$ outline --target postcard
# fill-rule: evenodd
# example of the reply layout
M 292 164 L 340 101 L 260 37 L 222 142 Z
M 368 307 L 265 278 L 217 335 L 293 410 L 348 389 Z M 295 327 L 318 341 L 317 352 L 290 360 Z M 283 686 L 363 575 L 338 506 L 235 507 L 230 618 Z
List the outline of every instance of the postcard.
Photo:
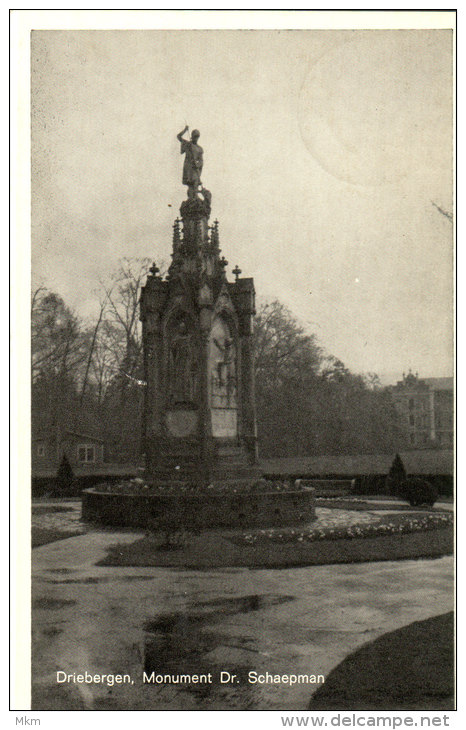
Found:
M 12 11 L 13 49 L 19 63 L 14 85 L 14 184 L 23 213 L 14 220 L 23 322 L 30 333 L 31 376 L 27 356 L 18 357 L 19 389 L 30 394 L 30 408 L 17 405 L 26 430 L 12 492 L 19 537 L 31 527 L 31 592 L 15 614 L 14 623 L 31 621 L 31 644 L 22 636 L 13 660 L 14 709 L 21 725 L 45 712 L 188 712 L 274 712 L 279 724 L 355 724 L 355 717 L 429 717 L 447 725 L 455 706 L 454 583 L 454 204 L 455 12 L 141 11 Z M 29 585 L 24 567 L 15 569 L 18 584 Z

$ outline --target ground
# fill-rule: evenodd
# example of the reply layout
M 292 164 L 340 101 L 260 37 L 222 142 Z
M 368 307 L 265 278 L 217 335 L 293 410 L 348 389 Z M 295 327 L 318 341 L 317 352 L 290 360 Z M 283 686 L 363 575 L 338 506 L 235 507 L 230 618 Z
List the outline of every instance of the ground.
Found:
M 33 709 L 134 710 L 306 710 L 318 684 L 253 684 L 248 682 L 248 673 L 328 675 L 349 654 L 381 636 L 406 625 L 453 610 L 453 559 L 448 556 L 427 560 L 409 560 L 277 569 L 222 568 L 201 570 L 159 567 L 120 567 L 96 565 L 106 557 L 109 547 L 118 543 L 129 545 L 144 534 L 97 529 L 33 549 Z M 134 684 L 115 685 L 67 683 L 57 684 L 56 671 L 69 673 L 129 674 Z M 143 684 L 143 671 L 167 674 L 211 672 L 214 682 L 206 685 Z M 41 525 L 52 530 L 59 524 L 71 531 L 82 530 L 72 511 L 52 514 Z M 220 671 L 238 675 L 239 683 L 218 684 Z

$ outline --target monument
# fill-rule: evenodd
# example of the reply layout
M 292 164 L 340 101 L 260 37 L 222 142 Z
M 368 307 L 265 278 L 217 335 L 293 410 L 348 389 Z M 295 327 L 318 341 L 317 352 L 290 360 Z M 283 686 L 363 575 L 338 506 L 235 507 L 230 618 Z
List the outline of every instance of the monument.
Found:
M 245 528 L 300 524 L 315 519 L 314 491 L 281 481 L 276 483 L 260 479 L 261 471 L 257 463 L 257 441 L 255 407 L 253 325 L 255 294 L 253 278 L 241 278 L 238 266 L 232 271 L 236 279 L 229 283 L 226 270 L 228 263 L 221 255 L 218 220 L 209 225 L 212 196 L 202 183 L 203 149 L 198 145 L 199 133 L 196 129 L 189 140 L 183 138 L 187 126 L 178 136 L 184 156 L 183 181 L 189 191 L 180 208 L 181 219 L 177 218 L 173 224 L 172 260 L 165 280 L 154 262 L 141 293 L 140 316 L 142 322 L 145 382 L 143 435 L 146 463 L 145 478 L 84 490 L 82 497 L 82 515 L 84 520 L 110 525 L 157 528 L 181 523 L 192 528 Z
M 184 158 L 182 182 L 188 187 L 187 198 L 181 205 L 180 214 L 173 226 L 172 261 L 164 281 L 154 263 L 142 292 L 141 302 L 146 390 L 143 431 L 143 440 L 146 459 L 146 477 L 151 483 L 180 484 L 202 487 L 226 481 L 248 480 L 260 474 L 257 467 L 257 441 L 254 396 L 253 317 L 255 313 L 255 295 L 253 278 L 240 278 L 241 269 L 234 268 L 235 281 L 228 282 L 226 269 L 229 262 L 221 255 L 218 220 L 209 225 L 212 196 L 202 184 L 203 150 L 198 143 L 200 133 L 194 129 L 189 140 L 183 138 L 187 128 L 177 135 Z

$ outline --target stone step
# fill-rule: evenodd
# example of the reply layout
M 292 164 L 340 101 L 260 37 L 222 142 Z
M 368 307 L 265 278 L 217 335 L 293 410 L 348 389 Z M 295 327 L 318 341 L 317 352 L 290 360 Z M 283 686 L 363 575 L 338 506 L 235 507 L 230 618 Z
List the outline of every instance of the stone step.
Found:
M 158 456 L 161 463 L 167 463 L 175 465 L 179 464 L 180 465 L 187 463 L 199 461 L 199 452 L 176 451 L 176 453 L 170 449 L 169 451 L 163 452 Z M 239 448 L 238 451 L 234 453 L 230 452 L 226 454 L 221 452 L 216 454 L 215 459 L 219 464 L 234 467 L 248 465 L 247 455 Z
M 247 463 L 247 457 L 244 453 L 243 455 L 232 457 L 234 456 L 226 457 L 223 456 L 218 454 L 217 459 L 218 463 L 225 464 L 239 465 Z
M 232 464 L 236 464 L 247 463 L 247 456 L 244 450 L 240 447 L 233 449 L 219 449 L 216 454 L 216 457 L 219 463 Z
M 199 440 L 193 440 L 189 441 L 185 439 L 173 440 L 168 440 L 161 445 L 165 449 L 170 452 L 176 452 L 180 451 L 193 452 L 197 451 L 199 448 Z
M 218 453 L 223 455 L 225 456 L 241 454 L 243 453 L 243 449 L 240 445 L 237 445 L 233 446 L 219 446 L 218 449 Z
M 183 454 L 161 454 L 159 457 L 159 462 L 164 463 L 176 465 L 195 463 L 199 461 L 199 456 L 196 454 Z

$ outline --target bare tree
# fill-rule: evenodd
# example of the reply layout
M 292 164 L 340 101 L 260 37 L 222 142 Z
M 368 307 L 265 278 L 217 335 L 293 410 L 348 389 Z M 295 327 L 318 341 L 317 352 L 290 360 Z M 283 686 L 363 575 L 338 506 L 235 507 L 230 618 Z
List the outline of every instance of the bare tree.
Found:
M 79 377 L 79 369 L 86 357 L 86 345 L 87 335 L 83 330 L 81 324 L 78 319 L 58 295 L 43 288 L 34 292 L 32 300 L 32 308 L 31 331 L 32 371 L 33 381 L 42 375 L 60 377 L 66 375 L 77 381 Z
M 134 376 L 140 365 L 142 357 L 142 346 L 141 329 L 139 321 L 139 305 L 141 289 L 144 284 L 152 261 L 147 258 L 142 259 L 124 258 L 120 262 L 117 270 L 108 283 L 100 282 L 106 299 L 105 315 L 103 323 L 104 340 L 113 357 L 113 372 L 123 371 L 130 376 Z
M 99 405 L 103 430 L 112 446 L 112 459 L 123 461 L 136 458 L 139 448 L 144 382 L 143 378 L 142 333 L 139 318 L 139 305 L 141 292 L 151 265 L 151 259 L 124 258 L 119 263 L 118 270 L 105 282 L 101 282 L 102 301 L 101 316 L 94 331 L 97 335 L 93 338 L 91 363 L 88 376 L 94 388 Z

